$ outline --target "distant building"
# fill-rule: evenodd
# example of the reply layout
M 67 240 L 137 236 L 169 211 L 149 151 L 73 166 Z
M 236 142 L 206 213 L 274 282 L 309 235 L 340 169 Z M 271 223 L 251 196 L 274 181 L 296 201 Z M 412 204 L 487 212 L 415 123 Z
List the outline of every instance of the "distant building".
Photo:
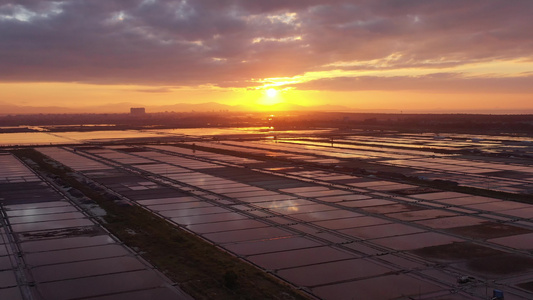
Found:
M 144 107 L 139 107 L 141 108 L 130 108 L 130 114 L 133 115 L 144 115 L 146 112 Z

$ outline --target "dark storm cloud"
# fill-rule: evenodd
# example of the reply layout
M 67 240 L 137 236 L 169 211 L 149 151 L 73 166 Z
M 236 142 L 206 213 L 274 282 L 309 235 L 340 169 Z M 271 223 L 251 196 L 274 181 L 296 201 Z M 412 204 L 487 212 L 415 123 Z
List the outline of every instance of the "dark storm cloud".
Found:
M 356 61 L 379 60 L 394 54 L 397 58 L 384 65 L 370 66 L 364 68 L 380 68 L 446 66 L 497 59 L 531 59 L 533 51 L 533 22 L 530 13 L 533 9 L 533 1 L 523 0 L 480 1 L 436 0 L 335 1 L 301 0 L 284 1 L 206 0 L 184 1 L 154 0 L 88 0 L 50 1 L 24 0 L 12 1 L 0 0 L 0 82 L 37 81 L 81 82 L 107 84 L 140 84 L 174 86 L 201 85 L 208 84 L 230 87 L 248 86 L 251 79 L 292 76 L 310 71 L 345 68 L 352 69 L 359 67 L 340 67 L 331 63 Z

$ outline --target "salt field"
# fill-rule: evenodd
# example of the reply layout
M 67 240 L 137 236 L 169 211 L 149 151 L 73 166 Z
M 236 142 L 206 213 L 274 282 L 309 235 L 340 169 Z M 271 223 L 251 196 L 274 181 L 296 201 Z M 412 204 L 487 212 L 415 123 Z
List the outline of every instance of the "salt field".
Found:
M 503 291 L 506 299 L 530 299 L 533 295 L 533 204 L 425 186 L 413 181 L 381 177 L 376 172 L 357 173 L 345 171 L 354 162 L 372 163 L 375 167 L 402 169 L 406 175 L 428 181 L 441 178 L 452 178 L 461 186 L 528 196 L 533 182 L 533 167 L 530 161 L 516 158 L 490 160 L 456 153 L 427 152 L 415 147 L 391 148 L 353 143 L 364 142 L 365 138 L 345 137 L 328 143 L 311 139 L 283 138 L 240 141 L 234 140 L 210 141 L 198 140 L 173 144 L 158 144 L 40 147 L 35 149 L 53 160 L 72 169 L 86 180 L 113 192 L 123 200 L 146 209 L 177 227 L 190 232 L 304 291 L 313 297 L 324 299 L 486 299 L 495 290 Z M 130 292 L 122 285 L 87 291 L 77 288 L 60 288 L 71 283 L 97 284 L 105 280 L 120 280 L 121 276 L 134 276 L 141 286 L 177 298 L 168 282 L 111 237 L 77 207 L 63 198 L 13 156 L 1 155 L 4 167 L 1 175 L 2 205 L 5 222 L 3 230 L 3 279 L 0 293 L 24 298 L 24 293 L 60 293 L 57 299 L 68 298 L 79 292 L 79 298 Z M 439 147 L 458 148 L 471 146 L 438 140 Z M 408 144 L 405 137 L 398 136 L 383 143 Z M 32 276 L 25 282 L 15 275 L 22 270 Z M 23 261 L 14 259 L 13 247 L 22 252 Z M 21 197 L 20 189 L 31 190 L 31 197 Z M 427 143 L 436 143 L 429 138 L 417 137 Z M 482 146 L 498 150 L 497 146 Z M 469 278 L 464 283 L 457 278 Z
M 175 288 L 170 281 L 106 231 L 75 205 L 36 175 L 12 155 L 0 155 L 0 188 L 2 215 L 0 249 L 0 299 L 125 299 L 192 299 L 180 290 Z

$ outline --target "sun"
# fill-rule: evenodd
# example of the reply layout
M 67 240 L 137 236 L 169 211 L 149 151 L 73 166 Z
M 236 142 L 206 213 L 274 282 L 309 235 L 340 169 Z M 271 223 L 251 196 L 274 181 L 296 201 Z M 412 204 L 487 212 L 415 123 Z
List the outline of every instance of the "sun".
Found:
M 261 105 L 262 106 L 268 106 L 270 107 L 284 102 L 283 92 L 274 88 L 269 88 L 267 89 L 262 89 L 261 92 L 261 97 L 257 99 L 257 104 Z
M 278 92 L 276 89 L 272 88 L 271 88 L 267 90 L 266 91 L 267 96 L 272 98 L 277 96 Z

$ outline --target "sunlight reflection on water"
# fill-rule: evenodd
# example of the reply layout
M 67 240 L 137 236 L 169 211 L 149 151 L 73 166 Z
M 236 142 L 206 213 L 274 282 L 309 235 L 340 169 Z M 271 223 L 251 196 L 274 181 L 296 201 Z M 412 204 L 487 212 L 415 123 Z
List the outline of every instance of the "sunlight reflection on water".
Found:
M 120 130 L 98 131 L 91 131 L 81 132 L 77 131 L 67 132 L 41 132 L 5 133 L 0 133 L 0 146 L 29 145 L 68 144 L 79 144 L 91 142 L 101 142 L 127 139 L 150 138 L 162 138 L 184 136 L 205 136 L 228 135 L 236 135 L 259 134 L 263 135 L 282 134 L 290 134 L 294 133 L 303 134 L 310 134 L 329 131 L 327 129 L 313 130 L 305 130 L 299 131 L 295 130 L 273 131 L 268 127 L 244 127 L 240 128 L 201 128 L 142 130 Z

